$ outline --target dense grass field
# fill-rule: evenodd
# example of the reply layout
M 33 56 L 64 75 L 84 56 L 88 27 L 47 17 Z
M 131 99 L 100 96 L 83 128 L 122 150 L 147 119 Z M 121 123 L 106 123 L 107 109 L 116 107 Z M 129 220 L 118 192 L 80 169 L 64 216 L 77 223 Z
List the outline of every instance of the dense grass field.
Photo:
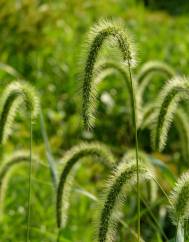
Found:
M 89 242 L 93 241 L 104 242 L 116 241 L 179 242 L 189 241 L 189 177 L 187 172 L 189 159 L 189 110 L 188 106 L 189 24 L 189 3 L 183 1 L 147 1 L 147 7 L 142 0 L 58 0 L 50 1 L 28 0 L 20 1 L 0 0 L 0 76 L 1 80 L 0 119 L 0 147 L 1 153 L 0 176 L 0 242 Z M 99 44 L 91 46 L 95 38 L 104 29 L 113 37 L 104 41 L 103 49 Z M 67 163 L 68 169 L 63 176 L 70 174 L 65 183 L 63 198 L 59 205 L 63 207 L 63 211 L 57 210 L 60 197 L 62 173 Z M 57 228 L 57 214 L 63 219 L 67 218 L 66 222 Z M 99 231 L 106 231 L 105 225 L 108 220 L 107 238 L 102 238 Z M 130 69 L 130 61 L 136 58 L 136 65 Z M 101 211 L 106 215 L 113 206 L 110 217 L 106 218 Z M 99 52 L 96 60 L 92 55 L 93 51 Z M 93 26 L 93 33 L 89 39 L 88 34 Z M 132 56 L 131 44 L 137 57 Z M 72 168 L 70 164 L 77 161 L 77 165 Z M 14 164 L 8 164 L 12 160 L 17 160 Z M 139 219 L 140 221 L 140 241 L 139 238 Z M 95 116 L 95 121 L 91 120 L 91 116 Z M 69 209 L 64 208 L 68 203 Z

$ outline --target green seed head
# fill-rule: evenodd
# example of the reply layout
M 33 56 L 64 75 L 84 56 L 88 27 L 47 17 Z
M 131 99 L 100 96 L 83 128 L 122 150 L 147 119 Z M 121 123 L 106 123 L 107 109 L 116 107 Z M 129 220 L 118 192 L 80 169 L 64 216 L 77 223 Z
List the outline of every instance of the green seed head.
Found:
M 96 94 L 96 87 L 94 82 L 95 64 L 104 42 L 106 42 L 106 45 L 110 45 L 110 42 L 113 40 L 114 43 L 116 43 L 117 47 L 120 51 L 122 61 L 127 64 L 130 68 L 135 63 L 134 53 L 131 42 L 127 33 L 121 25 L 108 21 L 101 21 L 96 25 L 94 26 L 90 32 L 88 37 L 87 52 L 85 60 L 84 68 L 83 73 L 83 88 L 82 86 L 83 94 L 83 117 L 84 125 L 89 128 L 93 126 L 94 122 L 94 110 L 93 105 L 95 106 Z
M 63 169 L 61 169 L 61 172 L 58 186 L 57 197 L 56 209 L 57 219 L 57 226 L 60 227 L 64 227 L 66 223 L 67 217 L 67 211 L 69 207 L 69 201 L 71 188 L 73 180 L 73 174 L 75 170 L 74 168 L 81 159 L 87 156 L 96 156 L 98 161 L 104 166 L 110 169 L 114 164 L 115 163 L 115 159 L 112 154 L 110 150 L 104 145 L 99 143 L 93 142 L 95 143 L 83 143 L 78 145 L 74 147 L 65 154 L 60 162 L 60 166 L 61 164 L 63 165 Z
M 37 117 L 39 110 L 39 98 L 35 90 L 30 84 L 23 82 L 19 82 L 15 81 L 8 85 L 5 89 L 2 95 L 0 102 L 0 144 L 5 143 L 7 140 L 11 132 L 13 123 L 17 112 L 18 111 L 22 110 L 22 105 L 24 106 L 27 111 L 31 112 L 32 118 L 33 120 Z
M 173 222 L 177 225 L 179 223 L 184 223 L 184 221 L 189 219 L 189 173 L 187 172 L 188 173 L 184 173 L 178 181 L 172 192 L 170 197 L 171 203 L 170 211 Z
M 116 217 L 116 213 L 125 200 L 125 198 L 131 188 L 136 185 L 137 179 L 137 170 L 136 161 L 131 161 L 129 162 L 121 162 L 119 166 L 115 170 L 107 183 L 107 187 L 104 193 L 103 198 L 99 205 L 99 214 L 97 220 L 97 242 L 110 242 L 114 240 L 115 236 L 115 231 Z M 140 163 L 139 168 L 140 182 L 154 178 L 153 170 L 152 172 L 149 167 Z
M 157 117 L 152 128 L 152 141 L 154 149 L 157 150 L 162 151 L 165 146 L 167 139 L 168 132 L 179 103 L 181 100 L 185 100 L 188 99 L 188 80 L 185 78 L 178 77 L 171 80 L 166 84 L 161 93 L 160 96 L 157 101 L 156 117 Z

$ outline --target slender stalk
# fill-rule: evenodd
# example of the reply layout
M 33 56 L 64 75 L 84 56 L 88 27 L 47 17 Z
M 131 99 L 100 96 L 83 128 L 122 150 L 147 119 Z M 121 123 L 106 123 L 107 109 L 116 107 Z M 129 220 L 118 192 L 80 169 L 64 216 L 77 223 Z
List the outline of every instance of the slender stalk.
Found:
M 139 163 L 138 146 L 138 134 L 137 129 L 136 112 L 136 102 L 134 92 L 132 76 L 131 71 L 130 65 L 130 61 L 128 61 L 129 65 L 128 67 L 129 71 L 130 83 L 131 81 L 132 99 L 131 97 L 132 104 L 134 108 L 133 109 L 133 122 L 134 126 L 135 140 L 135 144 L 136 158 L 137 176 L 137 218 L 138 216 L 137 222 L 137 226 L 138 242 L 140 242 L 140 191 L 139 182 L 140 184 L 139 175 Z
M 62 228 L 58 228 L 57 238 L 57 242 L 60 242 L 60 238 L 61 232 L 60 233 L 61 229 Z
M 27 225 L 27 234 L 26 241 L 29 242 L 30 242 L 30 225 L 31 209 L 31 181 L 32 165 L 32 115 L 30 111 L 30 156 L 29 173 L 29 177 L 28 181 L 29 185 L 28 192 L 28 208 Z
M 159 187 L 162 192 L 166 198 L 169 202 L 171 205 L 172 203 L 169 197 L 161 185 L 157 180 L 158 179 L 153 178 L 153 179 Z
M 156 218 L 151 210 L 151 207 L 149 207 L 147 202 L 146 202 L 144 198 L 141 199 L 147 209 L 147 210 L 149 213 L 149 214 L 151 217 L 155 225 L 156 229 L 158 228 L 163 237 L 167 240 L 165 241 L 168 241 L 168 239 L 166 235 L 161 227 L 158 222 Z
M 43 113 L 41 108 L 40 110 L 40 121 L 41 131 L 45 146 L 45 150 L 47 159 L 49 166 L 52 180 L 54 187 L 55 190 L 57 190 L 58 182 L 58 177 L 56 168 L 56 164 L 54 159 L 52 153 L 49 143 L 47 134 L 45 124 Z
M 175 238 L 175 242 L 177 242 L 177 238 L 179 225 L 179 222 L 177 222 L 176 229 L 177 232 Z
M 43 113 L 42 106 L 41 104 L 40 107 L 39 111 L 40 119 L 40 128 L 42 136 L 44 142 L 46 158 L 48 162 L 49 167 L 52 181 L 54 188 L 55 192 L 57 190 L 58 180 L 57 169 L 55 160 L 52 154 L 51 148 L 49 142 L 46 127 Z M 37 75 L 36 76 L 38 80 L 38 73 L 40 72 L 39 59 L 37 54 L 36 52 L 36 57 L 37 71 Z
M 137 182 L 137 168 L 135 160 L 128 163 L 126 162 L 122 163 L 118 166 L 110 177 L 107 188 L 101 202 L 99 211 L 98 220 L 99 220 L 97 230 L 98 241 L 101 242 L 113 241 L 116 235 L 114 229 L 117 222 L 114 216 L 115 212 L 118 207 L 121 208 L 124 203 L 123 202 L 126 195 L 125 191 L 129 191 L 126 189 L 131 189 Z M 139 164 L 140 182 L 149 180 L 153 178 L 154 174 L 148 165 Z M 139 237 L 139 241 L 141 241 L 140 239 Z M 138 235 L 138 230 L 137 233 Z

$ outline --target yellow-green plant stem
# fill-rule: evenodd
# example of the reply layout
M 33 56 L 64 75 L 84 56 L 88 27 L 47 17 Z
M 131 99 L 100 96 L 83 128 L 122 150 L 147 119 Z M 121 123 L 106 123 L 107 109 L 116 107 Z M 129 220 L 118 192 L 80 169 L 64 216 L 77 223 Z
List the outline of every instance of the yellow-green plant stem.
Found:
M 57 242 L 60 242 L 60 237 L 61 231 L 60 233 L 61 229 L 62 228 L 58 228 L 57 238 Z
M 130 62 L 128 62 L 129 64 L 128 68 L 129 70 L 129 75 L 131 84 L 132 96 L 131 100 L 132 102 L 134 112 L 133 113 L 133 120 L 135 136 L 135 144 L 136 158 L 137 176 L 137 218 L 138 216 L 137 222 L 137 226 L 138 242 L 140 242 L 140 190 L 139 183 L 140 185 L 139 174 L 139 163 L 138 146 L 138 134 L 137 130 L 136 113 L 136 103 L 134 91 L 133 84 L 132 75 L 131 73 Z
M 160 232 L 166 241 L 168 241 L 168 239 L 166 235 L 161 227 L 158 222 L 156 218 L 151 210 L 151 209 L 148 205 L 148 203 L 144 200 L 146 199 L 141 198 L 143 199 L 141 199 L 147 209 L 148 212 L 152 219 L 151 221 L 153 222 L 152 225 L 154 223 L 155 228 L 157 229 L 158 228 Z
M 45 124 L 43 113 L 41 107 L 39 112 L 40 116 L 40 123 L 41 131 L 44 142 L 46 155 L 50 170 L 50 172 L 54 189 L 57 190 L 58 182 L 58 178 L 56 164 L 54 158 L 52 154 L 51 148 L 48 139 L 48 137 L 46 129 Z
M 29 171 L 28 184 L 29 182 L 28 187 L 29 185 L 28 190 L 28 206 L 27 223 L 27 229 L 26 242 L 30 242 L 30 225 L 31 209 L 31 181 L 32 165 L 32 115 L 30 111 L 30 150 Z

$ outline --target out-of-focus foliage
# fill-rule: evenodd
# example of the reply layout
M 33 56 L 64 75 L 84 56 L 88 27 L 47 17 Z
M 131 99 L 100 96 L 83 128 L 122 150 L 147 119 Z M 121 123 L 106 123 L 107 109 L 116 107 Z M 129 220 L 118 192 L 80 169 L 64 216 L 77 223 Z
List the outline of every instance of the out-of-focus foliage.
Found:
M 178 4 L 177 6 L 178 2 L 177 0 L 166 1 L 162 0 L 143 0 L 145 6 L 150 8 L 154 10 L 160 9 L 161 10 L 165 10 L 174 15 L 182 14 L 183 13 L 187 14 L 187 13 L 189 9 L 188 2 L 187 0 L 183 0 L 179 2 L 179 6 Z M 175 7 L 176 6 L 178 7 Z
M 7 0 L 9 1 L 2 0 L 0 3 L 0 18 L 1 40 L 1 45 L 0 49 L 1 53 L 1 60 L 10 64 L 14 66 L 24 75 L 28 75 L 32 70 L 31 65 L 29 61 L 33 52 L 39 50 L 44 51 L 45 48 L 52 46 L 52 43 L 48 37 L 46 30 L 49 25 L 53 26 L 53 22 L 56 20 L 55 15 L 51 11 L 48 3 L 41 3 L 35 0 L 13 1 Z

